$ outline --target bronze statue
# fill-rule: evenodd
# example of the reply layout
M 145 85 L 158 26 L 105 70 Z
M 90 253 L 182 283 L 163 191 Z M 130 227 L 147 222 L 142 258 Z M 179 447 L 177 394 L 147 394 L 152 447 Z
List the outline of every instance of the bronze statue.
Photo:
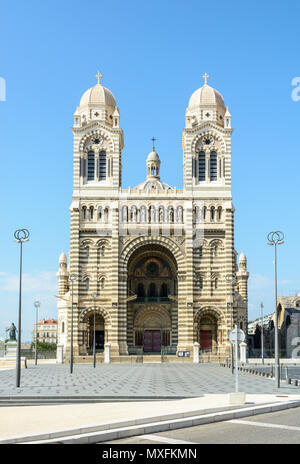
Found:
M 17 330 L 15 325 L 14 324 L 13 322 L 10 327 L 6 329 L 6 332 L 9 332 L 9 341 L 16 341 L 16 334 Z

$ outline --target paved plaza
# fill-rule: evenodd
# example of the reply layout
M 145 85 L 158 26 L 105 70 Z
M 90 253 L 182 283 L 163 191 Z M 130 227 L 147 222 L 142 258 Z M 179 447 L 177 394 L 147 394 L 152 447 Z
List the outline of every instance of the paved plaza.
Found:
M 0 371 L 0 400 L 6 398 L 62 398 L 73 399 L 87 398 L 108 399 L 127 399 L 131 400 L 146 399 L 170 399 L 199 397 L 206 394 L 225 394 L 235 391 L 235 375 L 232 375 L 231 370 L 215 364 L 132 364 L 98 364 L 95 369 L 91 365 L 81 364 L 74 364 L 73 374 L 70 374 L 69 365 L 50 365 L 30 366 L 26 369 L 22 369 L 20 389 L 15 387 L 15 369 Z M 278 394 L 274 380 L 239 371 L 239 390 L 249 394 Z M 286 384 L 283 380 L 280 391 L 281 394 L 298 394 L 300 390 L 296 387 Z

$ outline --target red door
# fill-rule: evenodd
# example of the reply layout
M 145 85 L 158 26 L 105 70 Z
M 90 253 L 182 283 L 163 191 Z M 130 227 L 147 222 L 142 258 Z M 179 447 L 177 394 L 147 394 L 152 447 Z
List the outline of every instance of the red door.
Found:
M 203 350 L 211 351 L 212 347 L 212 331 L 210 330 L 200 330 L 200 349 Z
M 146 330 L 144 333 L 144 352 L 160 352 L 161 350 L 161 335 L 159 330 Z

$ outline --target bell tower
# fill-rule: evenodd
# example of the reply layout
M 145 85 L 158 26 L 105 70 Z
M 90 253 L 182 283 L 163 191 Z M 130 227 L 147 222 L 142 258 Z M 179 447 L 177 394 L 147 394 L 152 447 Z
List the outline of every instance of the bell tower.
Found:
M 101 80 L 102 76 L 99 71 L 96 76 L 97 80 L 97 84 L 85 92 L 81 98 L 80 103 L 75 112 L 73 129 L 74 139 L 74 194 L 81 190 L 116 188 L 121 187 L 121 154 L 123 147 L 123 132 L 119 125 L 120 119 L 120 114 L 114 97 L 111 91 L 101 85 Z
M 231 138 L 232 130 L 230 120 L 230 112 L 226 109 L 222 95 L 215 89 L 207 84 L 207 80 L 209 77 L 205 72 L 204 77 L 204 85 L 193 93 L 189 101 L 185 116 L 186 124 L 182 136 L 182 146 L 184 154 L 184 185 L 187 190 L 195 189 L 200 190 L 225 190 L 230 191 L 231 185 Z

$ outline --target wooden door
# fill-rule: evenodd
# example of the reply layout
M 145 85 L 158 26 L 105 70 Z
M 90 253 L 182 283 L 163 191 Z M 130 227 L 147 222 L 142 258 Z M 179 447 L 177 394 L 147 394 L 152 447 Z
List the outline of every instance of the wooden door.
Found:
M 161 350 L 161 337 L 160 330 L 146 330 L 144 333 L 144 352 L 160 352 Z
M 200 349 L 202 350 L 211 351 L 212 349 L 212 331 L 210 330 L 200 330 Z

